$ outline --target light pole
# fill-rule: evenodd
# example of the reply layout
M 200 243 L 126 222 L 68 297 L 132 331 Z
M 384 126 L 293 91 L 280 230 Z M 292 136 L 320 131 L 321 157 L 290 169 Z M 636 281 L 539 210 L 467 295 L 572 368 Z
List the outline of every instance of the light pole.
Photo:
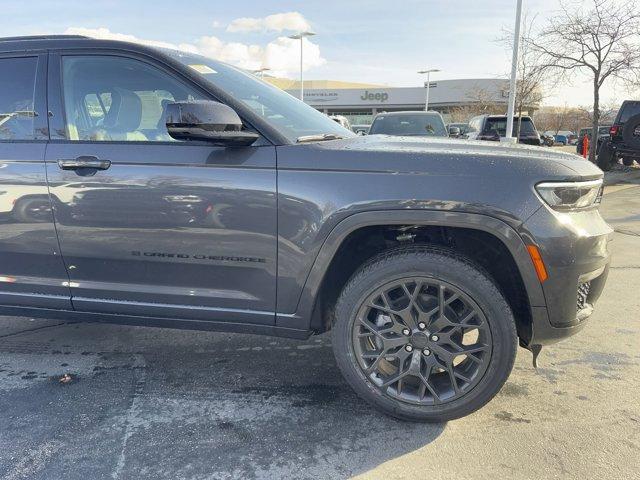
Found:
M 430 82 L 430 74 L 432 73 L 439 72 L 442 70 L 436 69 L 429 69 L 427 70 L 422 70 L 417 72 L 417 73 L 422 75 L 426 74 L 426 78 L 425 87 L 426 91 L 425 106 L 425 111 L 428 111 L 429 104 Z
M 263 68 L 252 70 L 252 73 L 262 79 L 264 78 L 264 72 L 268 71 L 272 70 L 271 69 L 267 67 L 263 67 Z
M 522 12 L 522 0 L 517 0 L 516 13 L 516 20 L 514 32 L 514 38 L 512 58 L 512 65 L 510 83 L 507 117 L 506 135 L 504 141 L 508 143 L 517 143 L 517 139 L 513 137 L 513 127 L 515 111 L 515 106 L 517 82 L 517 71 L 519 56 L 520 33 Z
M 310 37 L 316 35 L 314 32 L 309 31 L 301 32 L 287 37 L 294 40 L 300 40 L 300 100 L 304 102 L 304 97 L 303 74 L 303 39 L 306 37 Z

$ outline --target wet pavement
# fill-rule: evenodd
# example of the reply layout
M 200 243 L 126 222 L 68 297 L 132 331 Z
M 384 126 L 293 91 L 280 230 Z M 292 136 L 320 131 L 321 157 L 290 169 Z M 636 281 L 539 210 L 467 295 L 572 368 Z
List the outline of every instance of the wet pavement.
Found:
M 531 354 L 520 349 L 513 373 L 500 394 L 482 410 L 464 419 L 439 425 L 409 424 L 380 415 L 353 394 L 339 375 L 332 356 L 330 338 L 326 335 L 303 342 L 256 336 L 84 323 L 66 324 L 0 317 L 0 479 L 337 479 L 354 477 L 383 479 L 426 478 L 450 479 L 537 478 L 637 478 L 640 467 L 640 201 L 639 183 L 619 183 L 608 188 L 601 211 L 615 229 L 610 279 L 589 325 L 580 335 L 542 351 L 538 372 L 531 367 Z M 70 374 L 70 382 L 59 382 L 62 375 Z

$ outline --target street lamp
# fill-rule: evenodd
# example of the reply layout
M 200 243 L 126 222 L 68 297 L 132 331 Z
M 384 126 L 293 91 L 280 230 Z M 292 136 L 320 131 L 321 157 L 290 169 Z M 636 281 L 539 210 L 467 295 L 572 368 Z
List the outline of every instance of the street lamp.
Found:
M 300 40 L 300 100 L 304 101 L 303 71 L 303 39 L 306 37 L 310 37 L 316 35 L 314 32 L 309 31 L 305 31 L 292 35 L 287 38 L 295 40 Z
M 429 69 L 427 70 L 422 70 L 417 72 L 417 73 L 422 75 L 426 74 L 426 79 L 425 86 L 426 90 L 425 107 L 425 111 L 428 111 L 429 104 L 430 82 L 430 74 L 432 73 L 439 72 L 442 70 L 436 69 Z
M 259 69 L 254 70 L 250 71 L 257 76 L 262 79 L 264 78 L 264 72 L 268 71 L 272 70 L 271 69 L 267 67 L 264 67 Z
M 516 20 L 514 32 L 514 37 L 512 57 L 512 68 L 511 73 L 508 105 L 506 133 L 504 141 L 508 143 L 515 143 L 519 140 L 513 137 L 513 127 L 515 111 L 515 106 L 517 82 L 517 70 L 519 54 L 520 34 L 522 11 L 522 0 L 517 0 L 516 11 Z

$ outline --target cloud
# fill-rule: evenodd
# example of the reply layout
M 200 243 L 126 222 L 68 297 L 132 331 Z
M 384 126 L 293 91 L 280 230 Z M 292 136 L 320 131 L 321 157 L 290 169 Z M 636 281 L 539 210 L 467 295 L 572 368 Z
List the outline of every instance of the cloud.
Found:
M 138 38 L 133 35 L 112 32 L 108 29 L 103 27 L 97 28 L 70 27 L 65 30 L 64 34 L 81 35 L 101 39 L 108 39 L 132 42 L 157 47 L 181 50 L 195 53 L 197 49 L 193 45 L 185 43 L 179 44 L 174 44 L 167 42 L 143 39 Z
M 199 54 L 249 70 L 255 70 L 268 67 L 272 76 L 292 76 L 299 72 L 300 47 L 299 40 L 293 40 L 286 37 L 279 37 L 265 45 L 247 44 L 236 42 L 226 42 L 214 36 L 204 36 L 191 43 L 176 44 L 160 41 L 139 38 L 133 35 L 113 32 L 104 27 L 98 28 L 70 27 L 64 33 L 82 35 L 94 38 L 119 40 L 143 44 L 158 47 L 174 49 Z M 320 47 L 304 37 L 304 62 L 303 69 L 305 70 L 325 64 L 326 60 L 321 56 Z
M 306 31 L 312 29 L 310 24 L 299 12 L 287 12 L 285 13 L 274 14 L 263 18 L 258 18 L 244 17 L 233 20 L 227 27 L 227 32 L 244 32 L 267 31 L 274 31 L 278 32 L 289 31 Z
M 250 45 L 234 42 L 226 43 L 215 37 L 201 37 L 196 43 L 199 53 L 206 56 L 250 70 L 256 70 L 262 68 L 269 68 L 272 76 L 289 76 L 298 72 L 299 68 L 300 49 L 299 40 L 293 40 L 286 37 L 279 37 L 264 46 L 258 45 Z M 303 69 L 305 70 L 322 65 L 327 62 L 321 55 L 319 46 L 306 39 L 303 39 L 304 45 Z

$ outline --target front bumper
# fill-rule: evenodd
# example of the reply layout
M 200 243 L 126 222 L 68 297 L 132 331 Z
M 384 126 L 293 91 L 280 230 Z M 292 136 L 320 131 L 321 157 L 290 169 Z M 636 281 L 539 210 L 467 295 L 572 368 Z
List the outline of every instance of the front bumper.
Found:
M 542 285 L 546 305 L 532 305 L 532 315 L 531 338 L 526 341 L 526 345 L 541 345 L 553 343 L 576 333 L 582 329 L 593 311 L 594 306 L 601 294 L 608 275 L 610 257 L 609 246 L 612 230 L 602 218 L 597 210 L 561 213 L 544 206 L 524 224 L 528 233 L 539 248 L 548 273 L 548 278 Z

